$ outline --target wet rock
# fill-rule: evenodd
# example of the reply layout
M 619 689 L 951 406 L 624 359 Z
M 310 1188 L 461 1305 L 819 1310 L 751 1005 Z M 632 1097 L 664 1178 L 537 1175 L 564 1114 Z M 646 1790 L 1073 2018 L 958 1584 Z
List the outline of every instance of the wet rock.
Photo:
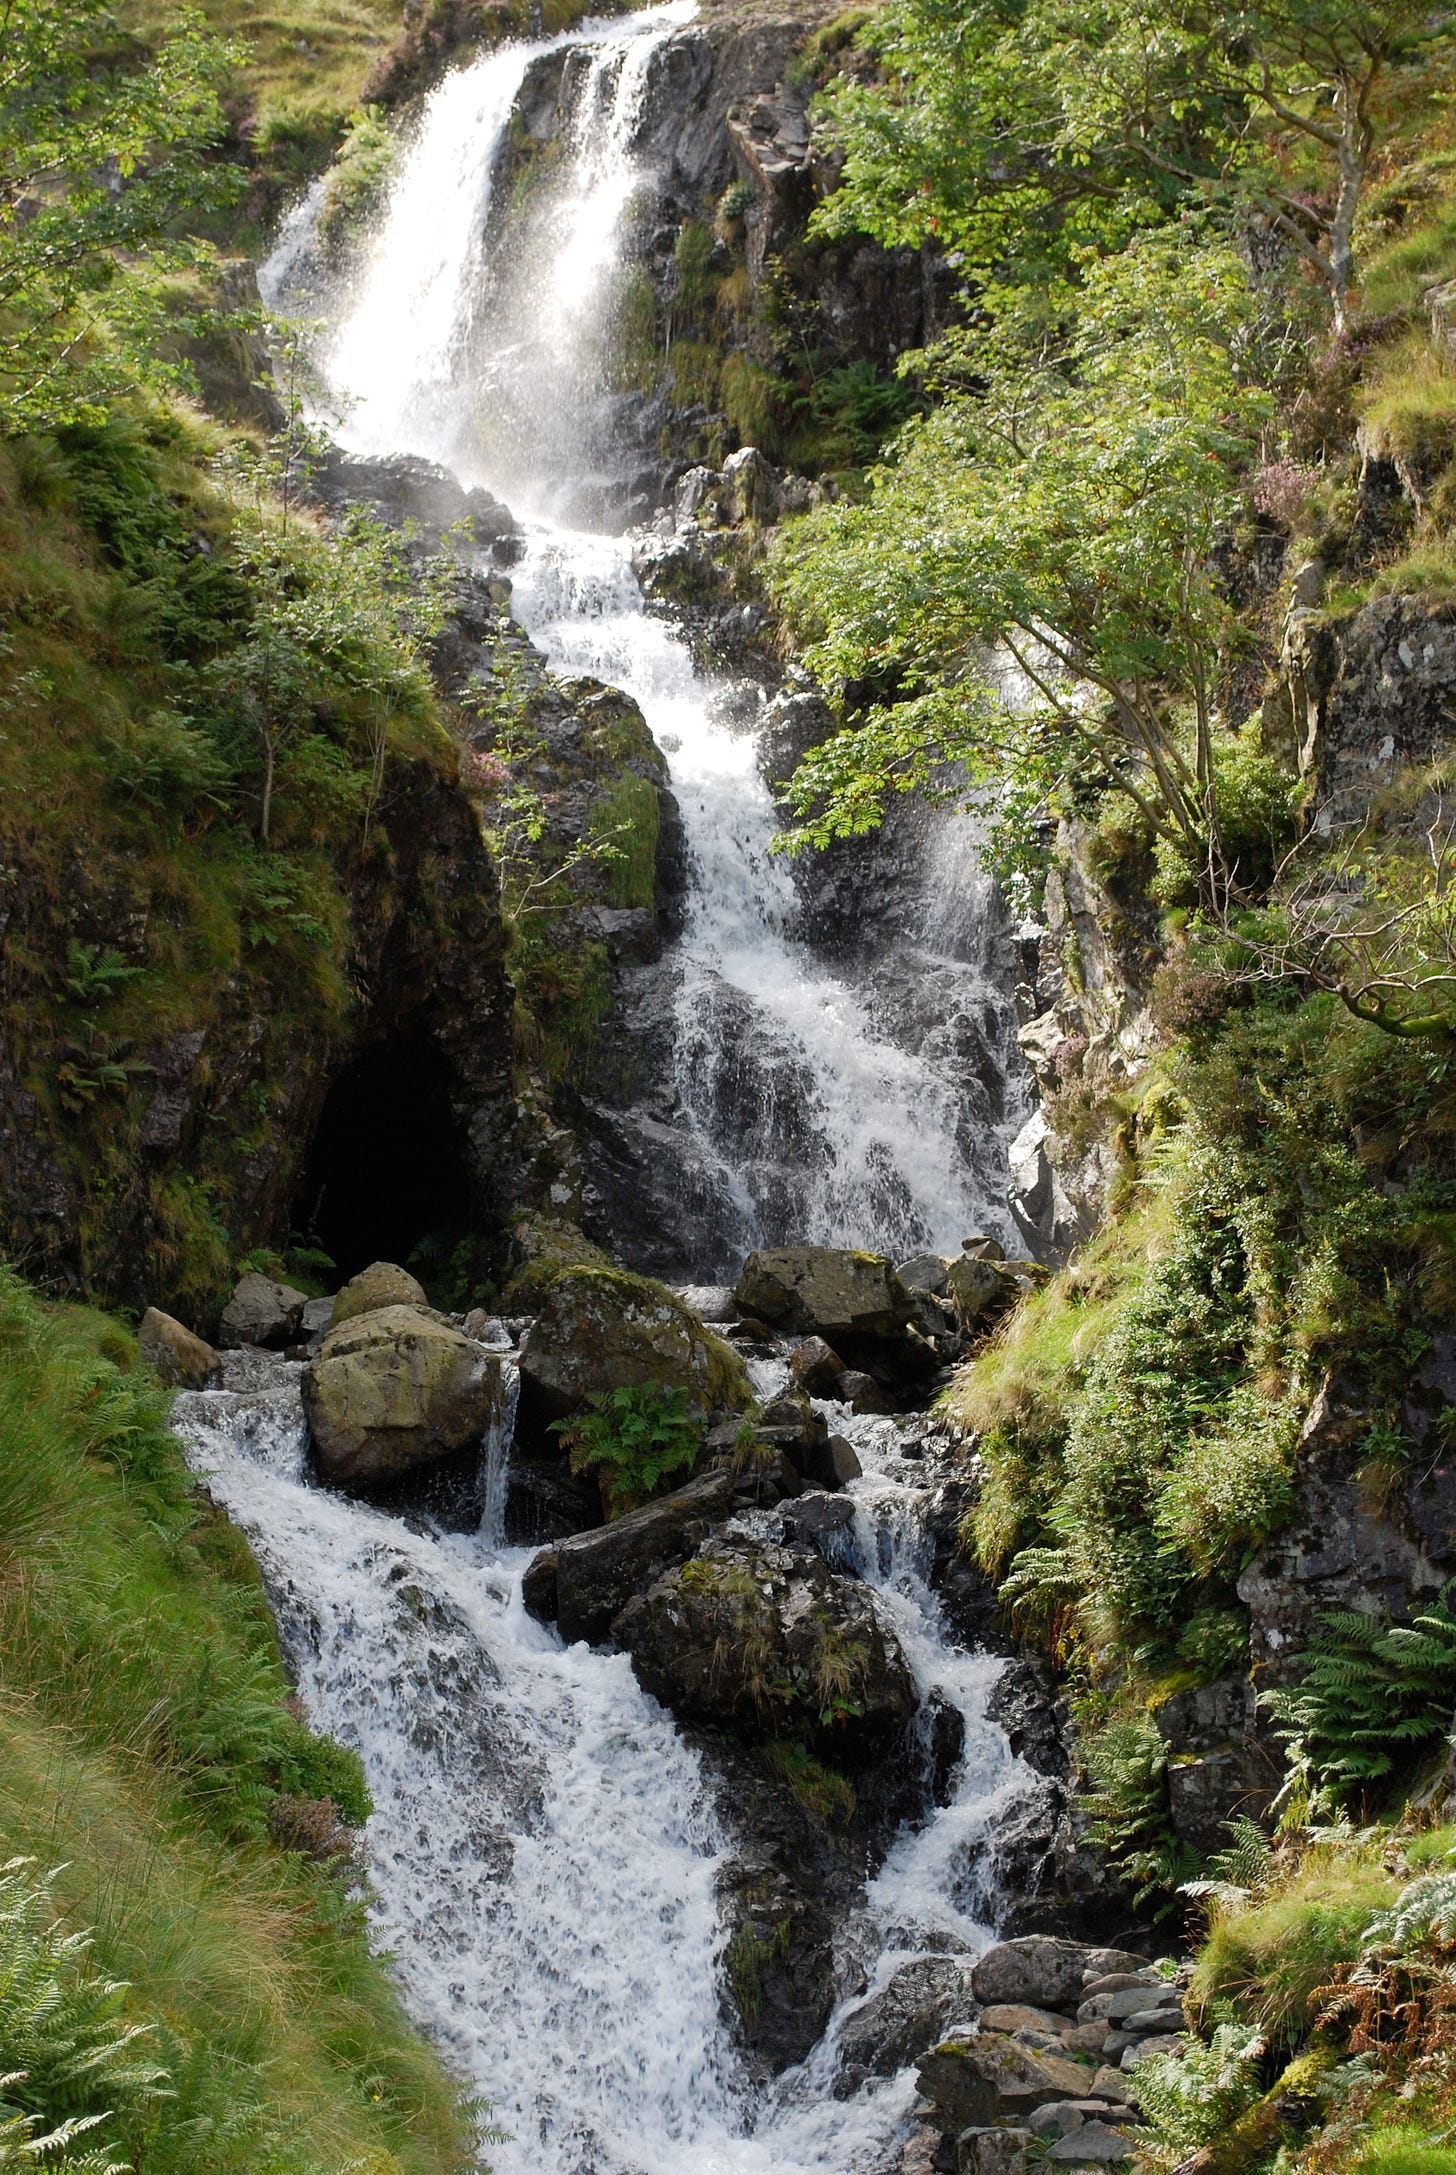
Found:
M 500 1361 L 447 1324 L 405 1306 L 386 1306 L 355 1317 L 330 1330 L 317 1360 L 306 1367 L 302 1382 L 303 1403 L 321 1470 L 332 1481 L 369 1487 L 388 1481 L 478 1442 L 500 1408 Z
M 669 1568 L 691 1557 L 714 1525 L 731 1514 L 738 1504 L 732 1475 L 715 1471 L 689 1482 L 687 1486 L 597 1529 L 568 1537 L 554 1550 L 557 1620 L 565 1640 L 604 1641 L 619 1611 Z M 536 1591 L 545 1593 L 545 1571 L 538 1575 Z
M 796 1384 L 811 1397 L 831 1399 L 838 1397 L 838 1384 L 845 1371 L 844 1363 L 822 1337 L 810 1336 L 790 1356 L 790 1371 Z
M 872 1375 L 856 1370 L 846 1369 L 839 1380 L 836 1394 L 839 1401 L 848 1403 L 854 1413 L 866 1416 L 888 1416 L 893 1410 L 892 1401 Z
M 708 1542 L 692 1561 L 670 1571 L 622 1611 L 611 1627 L 617 1644 L 630 1652 L 640 1683 L 681 1718 L 724 1725 L 750 1740 L 778 1736 L 799 1737 L 836 1764 L 853 1766 L 882 1757 L 901 1738 L 919 1703 L 913 1680 L 898 1644 L 880 1623 L 862 1586 L 832 1574 L 817 1554 L 766 1541 L 721 1537 Z
M 224 1344 L 236 1346 L 245 1345 L 280 1349 L 295 1340 L 306 1296 L 303 1292 L 250 1271 L 240 1278 L 220 1320 L 220 1335 Z
M 807 1492 L 801 1496 L 785 1514 L 785 1532 L 789 1542 L 812 1546 L 832 1561 L 833 1536 L 844 1535 L 853 1526 L 855 1514 L 853 1503 L 840 1495 L 827 1492 Z
M 143 1315 L 138 1332 L 138 1342 L 142 1354 L 163 1382 L 175 1387 L 193 1390 L 206 1388 L 220 1378 L 223 1364 L 217 1352 L 170 1315 L 150 1306 Z
M 818 1487 L 832 1491 L 841 1488 L 850 1480 L 861 1477 L 862 1466 L 852 1444 L 842 1435 L 830 1435 L 823 1442 L 809 1446 L 804 1465 L 805 1477 Z
M 827 1444 L 829 1437 L 828 1424 L 823 1415 L 815 1411 L 808 1397 L 800 1392 L 783 1392 L 764 1407 L 753 1430 L 760 1440 L 771 1441 L 783 1447 L 800 1462 L 796 1453 Z
M 958 2134 L 966 2128 L 1020 2118 L 1049 2101 L 1082 2097 L 1091 2072 L 1065 2056 L 1040 2052 L 1002 2034 L 953 2033 L 920 2061 L 916 2082 L 935 2107 L 943 2128 Z
M 1076 2009 L 1078 2022 L 1091 2021 L 1078 2007 L 1085 1977 L 1118 1970 L 1137 1971 L 1147 1960 L 1128 1952 L 1099 1948 L 1042 1935 L 1030 1935 L 999 1944 L 986 1951 L 975 1967 L 974 1982 L 977 1999 L 984 2004 L 1014 2003 L 1055 2010 Z
M 344 1285 L 333 1301 L 331 1327 L 338 1328 L 350 1320 L 379 1309 L 398 1307 L 428 1308 L 429 1302 L 423 1286 L 407 1270 L 394 1263 L 375 1262 L 361 1271 Z
M 852 2013 L 843 2026 L 839 2042 L 841 2070 L 836 2096 L 848 2096 L 866 2076 L 891 2076 L 911 2061 L 928 2045 L 940 2040 L 951 2025 L 969 2016 L 974 2008 L 968 1959 L 952 1956 L 935 1956 L 914 1961 L 898 1970 L 885 1988 Z
M 924 1753 L 930 1800 L 938 1806 L 948 1805 L 952 1800 L 954 1779 L 964 1753 L 965 1737 L 965 1718 L 962 1712 L 936 1688 L 926 1695 L 923 1729 Z
M 536 1426 L 583 1409 L 592 1393 L 651 1384 L 681 1388 L 700 1410 L 743 1409 L 752 1399 L 743 1361 L 666 1288 L 652 1280 L 605 1269 L 566 1270 L 551 1282 L 520 1352 L 522 1418 Z
M 589 1479 L 574 1479 L 558 1458 L 533 1459 L 512 1453 L 508 1472 L 505 1523 L 506 1538 L 513 1546 L 554 1542 L 601 1525 L 603 1512 L 599 1487 Z
M 522 1602 L 526 1612 L 538 1621 L 550 1623 L 557 1620 L 559 1609 L 558 1584 L 559 1552 L 553 1548 L 541 1551 L 532 1561 L 522 1576 Z

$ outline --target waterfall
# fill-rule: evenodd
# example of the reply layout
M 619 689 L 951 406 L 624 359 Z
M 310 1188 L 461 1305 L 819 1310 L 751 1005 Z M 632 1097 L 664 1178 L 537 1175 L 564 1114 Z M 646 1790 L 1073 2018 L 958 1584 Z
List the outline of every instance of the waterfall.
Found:
M 624 538 L 568 525 L 561 511 L 610 494 L 615 420 L 612 337 L 654 55 L 692 13 L 677 3 L 497 51 L 449 76 L 423 104 L 371 242 L 345 294 L 332 293 L 311 240 L 320 192 L 298 207 L 261 282 L 272 306 L 306 313 L 322 296 L 331 322 L 321 354 L 348 446 L 361 454 L 422 453 L 527 509 L 525 556 L 513 570 L 515 613 L 558 669 L 600 677 L 634 694 L 670 760 L 689 845 L 691 891 L 683 936 L 665 960 L 674 1029 L 671 1132 L 707 1206 L 693 1233 L 696 1271 L 718 1275 L 754 1244 L 802 1240 L 955 1250 L 967 1228 L 1010 1231 L 1004 1207 L 1005 1144 L 1021 1113 L 969 1125 L 952 1077 L 887 1029 L 878 987 L 832 973 L 799 938 L 795 885 L 770 848 L 775 816 L 739 702 L 697 672 L 678 629 L 645 607 Z M 850 1996 L 808 2062 L 768 2088 L 752 2081 L 723 2019 L 717 1882 L 729 1850 L 698 1755 L 636 1682 L 626 1657 L 566 1647 L 521 1606 L 527 1552 L 502 1545 L 507 1428 L 482 1447 L 484 1515 L 478 1532 L 458 1534 L 329 1494 L 311 1482 L 295 1364 L 228 1354 L 224 1388 L 180 1398 L 176 1420 L 194 1467 L 253 1542 L 308 1713 L 360 1752 L 377 1808 L 367 1830 L 374 1923 L 411 2011 L 486 2096 L 509 2140 L 489 2153 L 500 2175 L 888 2175 L 910 2131 L 911 2070 L 837 2094 L 836 2051 Z M 926 1485 L 895 1424 L 826 1408 L 862 1458 L 844 1564 L 867 1580 L 921 1687 L 960 1711 L 966 1744 L 947 1805 L 895 1842 L 871 1887 L 858 1937 L 871 1995 L 908 1959 L 984 1948 L 996 1921 L 990 1866 L 998 1817 L 1036 1785 L 986 1711 L 1001 1664 L 955 1647 L 926 1576 Z M 519 99 L 532 71 L 558 67 L 570 119 L 548 179 L 518 218 L 500 212 Z M 973 929 L 945 917 L 922 935 L 982 1009 L 988 1046 L 1014 1051 L 1014 1017 L 985 960 L 985 913 Z M 758 1367 L 767 1394 L 786 1378 L 778 1359 Z M 673 1177 L 673 1213 L 694 1189 Z
M 721 2018 L 715 1879 L 726 1850 L 699 1760 L 661 1708 L 638 1688 L 627 1657 L 568 1647 L 524 1612 L 519 1588 L 531 1551 L 499 1548 L 488 1531 L 452 1533 L 330 1493 L 310 1482 L 297 1364 L 268 1354 L 226 1354 L 224 1388 L 179 1397 L 173 1421 L 212 1496 L 248 1534 L 273 1602 L 286 1652 L 309 1716 L 360 1753 L 376 1807 L 367 1829 L 375 1927 L 412 2013 L 484 2095 L 509 2140 L 488 2154 L 498 2175 L 710 2175 L 881 2175 L 896 2162 L 914 2095 L 911 2071 L 834 2097 L 836 2019 L 810 2061 L 766 2092 L 750 2087 Z M 991 1936 L 984 1861 L 997 1814 L 1028 1789 L 1029 1778 L 984 1710 L 1000 1664 L 953 1648 L 924 1575 L 920 1486 L 905 1477 L 894 1427 L 826 1406 L 833 1423 L 854 1433 L 867 1474 L 855 1484 L 855 1556 L 920 1683 L 961 1708 L 967 1741 L 951 1804 L 894 1846 L 866 1898 L 875 1942 L 871 1991 L 902 1962 L 951 1948 L 977 1953 Z
M 681 1272 L 722 1275 L 754 1245 L 810 1240 L 908 1253 L 925 1247 L 954 1252 L 968 1230 L 1017 1241 L 1006 1207 L 1006 1151 L 1026 1113 L 1018 1107 L 988 1117 L 973 1110 L 954 1052 L 919 1048 L 888 1019 L 900 997 L 830 970 L 795 933 L 800 911 L 791 872 L 770 850 L 776 815 L 732 691 L 701 677 L 677 628 L 646 608 L 623 538 L 560 525 L 552 509 L 609 498 L 615 406 L 608 379 L 613 308 L 624 278 L 623 215 L 646 178 L 634 149 L 654 56 L 692 12 L 676 3 L 547 41 L 505 48 L 447 78 L 426 103 L 365 262 L 334 312 L 322 357 L 348 444 L 359 453 L 421 453 L 529 508 L 525 557 L 513 571 L 515 613 L 557 669 L 595 675 L 632 693 L 664 748 L 686 827 L 690 889 L 684 934 L 662 969 L 673 981 L 674 1102 L 665 1152 L 678 1165 L 663 1193 L 685 1219 L 676 1261 Z M 571 114 L 548 182 L 533 183 L 522 222 L 500 223 L 491 206 L 521 88 L 547 60 L 560 67 Z M 1020 1075 L 1009 986 L 961 952 L 957 968 L 988 1028 L 988 1055 L 1003 1079 Z M 289 232 L 274 267 L 297 282 L 300 240 Z

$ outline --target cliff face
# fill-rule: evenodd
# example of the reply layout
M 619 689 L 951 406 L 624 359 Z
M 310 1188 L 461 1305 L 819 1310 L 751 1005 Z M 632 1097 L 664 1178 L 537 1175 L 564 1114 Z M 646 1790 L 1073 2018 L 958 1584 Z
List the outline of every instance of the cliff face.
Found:
M 343 1017 L 300 998 L 294 962 L 255 951 L 172 996 L 164 1030 L 108 1059 L 99 1050 L 111 1007 L 67 990 L 67 958 L 112 956 L 140 976 L 156 972 L 169 947 L 203 935 L 188 907 L 124 862 L 75 855 L 63 897 L 44 881 L 27 827 L 7 827 L 2 986 L 11 1029 L 0 1052 L 0 1198 L 5 1252 L 51 1284 L 103 1291 L 128 1304 L 205 1303 L 210 1274 L 220 1285 L 231 1258 L 256 1246 L 288 1244 L 300 1174 L 332 1081 L 350 1063 L 408 1038 L 416 1044 L 459 1144 L 439 1143 L 439 1154 L 465 1161 L 476 1208 L 488 1212 L 494 1174 L 466 1156 L 467 1126 L 507 1102 L 510 1083 L 510 1011 L 496 879 L 470 804 L 438 765 L 421 760 L 393 766 L 375 832 L 340 871 L 350 999 Z M 362 1190 L 380 1176 L 361 1166 L 348 1179 Z

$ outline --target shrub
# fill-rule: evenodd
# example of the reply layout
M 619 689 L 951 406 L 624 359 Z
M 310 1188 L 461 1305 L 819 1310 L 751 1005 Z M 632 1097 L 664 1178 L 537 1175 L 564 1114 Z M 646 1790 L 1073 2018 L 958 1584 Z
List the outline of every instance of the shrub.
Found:
M 597 1473 L 610 1519 L 620 1516 L 661 1492 L 664 1481 L 694 1466 L 704 1437 L 683 1390 L 648 1384 L 592 1393 L 585 1412 L 553 1425 L 568 1449 L 572 1473 Z
M 1288 1750 L 1290 1818 L 1337 1811 L 1352 1795 L 1387 1789 L 1421 1752 L 1446 1738 L 1456 1689 L 1456 1621 L 1450 1585 L 1429 1610 L 1405 1626 L 1348 1612 L 1326 1613 L 1306 1655 L 1304 1675 L 1297 1685 L 1264 1693 L 1261 1701 L 1280 1726 L 1275 1733 Z

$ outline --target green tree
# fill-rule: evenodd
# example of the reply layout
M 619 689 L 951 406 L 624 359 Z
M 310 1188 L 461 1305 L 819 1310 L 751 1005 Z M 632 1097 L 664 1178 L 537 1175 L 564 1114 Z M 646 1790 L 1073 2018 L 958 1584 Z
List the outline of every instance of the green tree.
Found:
M 790 845 L 853 834 L 879 822 L 887 793 L 934 785 L 952 764 L 954 783 L 1039 791 L 1059 778 L 1127 791 L 1159 831 L 1180 836 L 1197 863 L 1217 854 L 1212 751 L 1217 668 L 1237 629 L 1212 560 L 1239 507 L 1234 483 L 1266 412 L 1249 355 L 1257 317 L 1235 254 L 1177 226 L 1147 232 L 1113 255 L 1083 259 L 1081 288 L 1056 298 L 1073 321 L 1069 335 L 1056 336 L 1043 309 L 1007 315 L 964 358 L 978 370 L 979 390 L 955 395 L 902 434 L 896 460 L 875 473 L 865 502 L 826 507 L 790 533 L 775 564 L 778 588 L 812 667 L 834 700 L 861 712 L 854 725 L 807 758 L 789 787 Z
M 869 232 L 887 243 L 937 242 L 961 255 L 971 273 L 1030 279 L 1095 235 L 1108 240 L 1149 205 L 1166 211 L 1187 198 L 1267 220 L 1325 290 L 1336 328 L 1345 329 L 1355 277 L 1354 226 L 1378 146 L 1381 105 L 1396 70 L 1407 69 L 1449 29 L 1448 17 L 1414 0 L 1262 0 L 1229 9 L 1198 0 L 1102 0 L 1072 9 L 1062 0 L 892 0 L 865 35 L 886 71 L 881 82 L 842 79 L 821 102 L 825 130 L 846 159 L 845 183 L 818 214 L 827 233 Z
M 126 288 L 125 316 L 136 330 L 149 282 L 125 267 L 146 251 L 151 274 L 197 256 L 199 245 L 182 237 L 190 216 L 222 199 L 236 179 L 206 156 L 224 130 L 218 87 L 232 54 L 188 11 L 151 55 L 124 32 L 104 0 L 10 0 L 0 18 L 0 430 L 14 433 L 94 410 L 107 388 L 135 382 L 135 363 L 105 356 L 105 343 L 90 339 Z

